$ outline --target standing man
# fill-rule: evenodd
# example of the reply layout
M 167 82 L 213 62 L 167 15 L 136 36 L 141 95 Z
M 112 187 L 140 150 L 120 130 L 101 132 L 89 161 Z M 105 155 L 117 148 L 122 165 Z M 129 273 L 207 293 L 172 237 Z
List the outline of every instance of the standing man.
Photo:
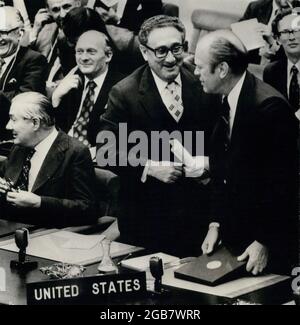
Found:
M 0 188 L 1 218 L 19 222 L 49 227 L 63 227 L 75 225 L 91 224 L 96 220 L 95 183 L 95 174 L 90 155 L 88 149 L 77 141 L 62 132 L 58 132 L 55 127 L 55 121 L 51 104 L 45 96 L 35 92 L 27 92 L 14 97 L 10 110 L 10 120 L 7 126 L 13 133 L 14 145 L 7 161 L 0 165 Z M 11 182 L 14 190 L 7 185 L 7 181 Z
M 76 72 L 65 77 L 53 93 L 52 102 L 57 111 L 56 119 L 58 125 L 71 136 L 76 137 L 80 141 L 90 147 L 95 147 L 99 124 L 100 115 L 104 113 L 108 98 L 108 94 L 114 84 L 121 79 L 121 75 L 116 71 L 109 67 L 113 54 L 107 38 L 103 33 L 91 30 L 81 35 L 77 42 L 76 49 L 76 60 L 78 68 Z
M 46 59 L 40 54 L 28 48 L 20 46 L 20 42 L 24 31 L 24 23 L 19 11 L 13 7 L 5 6 L 0 8 L 0 100 L 1 104 L 0 115 L 0 128 L 1 138 L 6 137 L 5 130 L 5 126 L 8 120 L 8 111 L 9 105 L 6 105 L 13 97 L 19 93 L 30 91 L 45 92 L 45 82 L 47 66 Z
M 247 260 L 247 270 L 255 275 L 263 271 L 267 265 L 275 270 L 289 272 L 292 264 L 297 261 L 297 212 L 297 151 L 296 147 L 297 133 L 297 123 L 291 108 L 283 96 L 274 89 L 256 78 L 247 71 L 247 61 L 243 46 L 235 35 L 229 31 L 217 31 L 207 35 L 199 41 L 195 58 L 196 68 L 195 73 L 202 83 L 205 92 L 223 95 L 223 102 L 219 104 L 220 117 L 213 133 L 210 157 L 210 169 L 212 180 L 212 222 L 202 246 L 203 253 L 211 253 L 221 239 L 226 246 L 232 247 L 241 260 Z
M 121 240 L 158 251 L 162 251 L 182 256 L 199 254 L 200 243 L 204 235 L 203 231 L 207 222 L 208 196 L 208 189 L 194 178 L 185 177 L 193 170 L 187 170 L 183 165 L 179 165 L 174 162 L 174 157 L 170 156 L 170 161 L 163 161 L 163 153 L 170 152 L 170 146 L 167 142 L 166 152 L 158 145 L 151 141 L 152 132 L 171 134 L 174 130 L 183 136 L 185 131 L 190 131 L 194 136 L 196 131 L 204 131 L 206 140 L 208 140 L 213 119 L 213 110 L 210 106 L 210 97 L 204 94 L 200 84 L 194 76 L 191 69 L 183 64 L 185 45 L 185 28 L 178 18 L 163 15 L 153 17 L 144 22 L 139 33 L 140 49 L 147 64 L 138 69 L 132 74 L 114 86 L 109 96 L 107 112 L 101 117 L 102 125 L 102 130 L 113 130 L 118 138 L 118 131 L 121 123 L 125 124 L 129 135 L 137 131 L 141 131 L 147 135 L 148 147 L 148 156 L 144 158 L 145 164 L 124 167 L 117 165 L 116 171 L 121 177 L 121 209 L 118 220 L 121 236 Z M 156 150 L 162 153 L 159 157 L 152 155 Z M 192 151 L 196 151 L 196 145 L 194 141 Z M 193 176 L 202 176 L 203 169 L 199 174 Z M 119 147 L 119 155 L 124 148 Z M 101 147 L 96 155 L 101 155 Z

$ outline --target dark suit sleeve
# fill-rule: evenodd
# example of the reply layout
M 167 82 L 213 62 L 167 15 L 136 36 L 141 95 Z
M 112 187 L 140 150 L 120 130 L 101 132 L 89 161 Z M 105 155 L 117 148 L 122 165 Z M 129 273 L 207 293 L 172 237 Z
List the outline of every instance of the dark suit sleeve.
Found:
M 68 171 L 69 176 L 65 184 L 68 194 L 66 198 L 60 198 L 45 196 L 41 196 L 41 208 L 40 215 L 50 215 L 50 221 L 57 219 L 59 226 L 64 225 L 71 225 L 90 224 L 96 221 L 95 187 L 94 185 L 95 179 L 95 175 L 89 151 L 86 147 L 74 153 L 74 157 Z M 53 216 L 59 216 L 58 218 L 54 218 Z

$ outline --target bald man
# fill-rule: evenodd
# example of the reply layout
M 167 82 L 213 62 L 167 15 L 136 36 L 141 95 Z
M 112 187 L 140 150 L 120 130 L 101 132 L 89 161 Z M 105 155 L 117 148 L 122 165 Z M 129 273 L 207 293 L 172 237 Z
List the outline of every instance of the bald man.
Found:
M 3 97 L 6 97 L 5 103 L 19 93 L 30 91 L 45 92 L 45 72 L 47 68 L 47 64 L 46 60 L 42 55 L 27 48 L 20 46 L 20 42 L 22 37 L 24 24 L 23 19 L 18 10 L 13 7 L 5 6 L 0 8 L 0 104 L 3 104 Z M 5 137 L 4 127 L 8 120 L 8 110 L 1 106 L 0 115 L 0 136 L 1 138 Z
M 81 35 L 77 42 L 76 49 L 76 57 L 77 69 L 74 74 L 71 74 L 65 77 L 53 93 L 52 100 L 53 105 L 57 110 L 57 125 L 70 135 L 77 138 L 89 147 L 94 147 L 98 130 L 98 124 L 100 115 L 104 112 L 110 90 L 122 77 L 118 72 L 113 70 L 109 65 L 113 55 L 108 39 L 103 33 L 92 30 Z
M 220 239 L 227 246 L 232 247 L 241 260 L 247 260 L 247 270 L 255 275 L 261 272 L 268 266 L 275 272 L 286 272 L 290 274 L 291 268 L 296 259 L 297 220 L 296 216 L 297 206 L 296 202 L 297 192 L 297 123 L 292 109 L 284 97 L 273 88 L 247 72 L 247 56 L 240 42 L 231 31 L 216 31 L 202 38 L 198 44 L 195 57 L 196 68 L 195 73 L 202 83 L 205 92 L 223 95 L 223 102 L 219 104 L 220 116 L 211 139 L 210 168 L 212 183 L 212 221 L 202 247 L 203 253 L 208 254 L 217 247 Z

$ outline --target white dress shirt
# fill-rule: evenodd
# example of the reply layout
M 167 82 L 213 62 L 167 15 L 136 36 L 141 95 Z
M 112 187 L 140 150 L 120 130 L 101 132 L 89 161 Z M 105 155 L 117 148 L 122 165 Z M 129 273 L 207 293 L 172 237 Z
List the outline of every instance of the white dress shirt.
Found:
M 229 137 L 231 137 L 232 130 L 236 113 L 237 106 L 241 90 L 245 79 L 246 73 L 247 72 L 245 72 L 234 87 L 228 95 L 228 103 L 230 107 L 229 119 L 229 123 L 230 127 Z
M 54 128 L 52 132 L 34 148 L 35 152 L 31 159 L 31 167 L 29 173 L 28 191 L 31 192 L 33 186 L 35 182 L 42 165 L 50 149 L 58 135 L 58 131 Z
M 89 79 L 85 77 L 84 84 L 84 90 L 82 95 L 81 102 L 76 118 L 68 134 L 73 137 L 74 127 L 74 126 L 76 123 L 76 122 L 80 116 L 81 113 L 84 100 L 87 94 L 89 89 L 88 89 L 87 85 L 90 80 Z M 95 94 L 94 99 L 94 105 L 98 97 L 108 72 L 108 68 L 106 71 L 99 76 L 92 80 L 96 83 L 96 86 L 94 90 Z

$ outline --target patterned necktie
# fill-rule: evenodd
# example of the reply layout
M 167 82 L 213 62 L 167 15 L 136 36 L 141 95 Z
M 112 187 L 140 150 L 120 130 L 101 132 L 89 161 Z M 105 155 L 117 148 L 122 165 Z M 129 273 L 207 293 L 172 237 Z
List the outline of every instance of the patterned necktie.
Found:
M 171 82 L 173 83 L 169 83 L 166 87 L 166 93 L 167 107 L 169 112 L 176 121 L 179 122 L 184 110 L 183 104 L 181 96 L 181 89 L 179 85 L 175 82 Z
M 298 74 L 298 70 L 296 66 L 293 66 L 291 69 L 292 78 L 291 79 L 289 90 L 289 101 L 292 107 L 294 108 L 295 112 L 298 111 L 299 107 L 299 98 L 300 100 L 299 91 Z
M 16 185 L 22 190 L 26 191 L 28 190 L 29 176 L 29 172 L 31 168 L 31 159 L 35 152 L 35 149 L 31 148 L 30 150 L 29 148 L 25 157 L 24 162 L 21 173 L 18 180 Z
M 230 141 L 230 126 L 229 122 L 230 114 L 230 108 L 227 97 L 224 97 L 222 103 L 221 117 L 220 124 L 222 140 L 224 145 L 224 150 L 227 152 Z
M 90 146 L 89 142 L 87 138 L 87 126 L 89 122 L 90 114 L 92 110 L 94 105 L 95 93 L 96 83 L 92 80 L 90 81 L 89 81 L 87 85 L 88 91 L 84 100 L 83 103 L 81 112 L 74 124 L 73 131 L 73 137 L 77 138 L 79 141 L 88 146 Z

